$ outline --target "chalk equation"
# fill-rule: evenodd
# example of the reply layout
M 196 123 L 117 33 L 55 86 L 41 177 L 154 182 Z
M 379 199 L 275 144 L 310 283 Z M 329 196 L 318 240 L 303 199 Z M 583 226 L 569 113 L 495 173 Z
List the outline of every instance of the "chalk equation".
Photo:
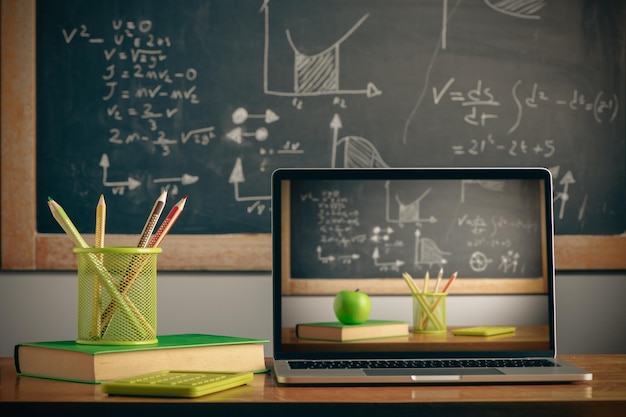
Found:
M 292 200 L 292 237 L 297 243 L 291 248 L 297 259 L 316 271 L 322 271 L 330 276 L 358 269 L 360 273 L 383 274 L 408 271 L 421 272 L 450 266 L 474 273 L 488 276 L 519 277 L 532 272 L 533 265 L 540 255 L 540 216 L 538 206 L 537 188 L 529 194 L 529 186 L 518 181 L 417 181 L 370 181 L 325 183 L 321 186 L 311 182 L 293 185 L 297 194 Z M 510 208 L 511 203 L 519 202 L 519 207 Z
M 451 77 L 442 87 L 432 87 L 433 104 L 437 105 L 446 101 L 456 104 L 461 110 L 459 115 L 464 123 L 472 127 L 489 128 L 490 124 L 500 119 L 502 113 L 506 112 L 505 106 L 509 104 L 516 109 L 516 114 L 509 129 L 499 136 L 489 132 L 482 138 L 471 138 L 464 144 L 453 144 L 451 148 L 454 155 L 479 155 L 490 150 L 500 151 L 514 157 L 524 153 L 544 158 L 551 158 L 556 151 L 557 141 L 553 138 L 541 139 L 534 138 L 530 139 L 509 138 L 520 126 L 525 112 L 534 109 L 554 112 L 563 111 L 580 112 L 589 117 L 597 124 L 614 123 L 619 113 L 620 104 L 616 93 L 608 94 L 604 91 L 597 92 L 590 97 L 575 89 L 568 96 L 554 97 L 534 82 L 526 94 L 522 94 L 523 81 L 519 80 L 512 87 L 510 96 L 502 99 L 497 98 L 492 89 L 481 79 L 477 80 L 476 85 L 467 89 L 457 88 L 455 78 Z M 549 106 L 549 110 L 542 108 Z
M 38 52 L 38 134 L 43 145 L 64 163 L 38 187 L 53 193 L 61 178 L 83 173 L 70 188 L 80 189 L 86 207 L 89 192 L 107 193 L 131 211 L 153 199 L 160 189 L 174 195 L 192 192 L 198 196 L 189 203 L 199 215 L 180 225 L 182 233 L 269 233 L 271 204 L 270 174 L 278 167 L 376 168 L 381 167 L 528 165 L 549 167 L 554 176 L 556 231 L 603 233 L 617 222 L 626 224 L 621 203 L 625 198 L 623 170 L 624 140 L 624 81 L 621 55 L 601 48 L 613 45 L 608 28 L 596 27 L 599 37 L 591 39 L 574 19 L 582 9 L 582 2 L 524 0 L 511 2 L 485 0 L 474 5 L 458 1 L 398 2 L 391 8 L 377 2 L 348 0 L 339 4 L 305 1 L 297 7 L 284 0 L 245 0 L 236 6 L 209 0 L 188 0 L 183 7 L 166 0 L 164 10 L 145 0 L 129 5 L 116 0 L 100 5 L 95 13 L 77 0 L 57 0 L 37 5 L 51 20 L 38 22 L 45 47 Z M 380 268 L 398 268 L 398 263 L 434 265 L 456 254 L 428 230 L 441 222 L 440 213 L 426 209 L 434 190 L 410 197 L 383 189 L 385 196 L 384 218 L 367 233 L 366 245 L 388 238 L 413 249 L 414 259 L 389 258 L 394 246 L 374 248 L 357 259 L 375 259 Z M 475 258 L 475 268 L 499 266 L 519 270 L 522 260 L 514 254 Z M 558 59 L 552 57 L 556 38 L 565 42 Z M 327 260 L 337 256 L 322 245 L 317 256 Z M 594 68 L 585 54 L 607 58 Z M 72 160 L 88 160 L 89 167 L 73 168 Z M 396 236 L 416 227 L 410 238 Z M 57 145 L 67 140 L 67 156 Z M 475 27 L 473 19 L 490 24 Z M 561 77 L 561 67 L 573 69 Z M 504 34 L 495 40 L 492 30 Z M 356 262 L 352 254 L 343 262 Z M 504 33 L 511 24 L 517 30 Z

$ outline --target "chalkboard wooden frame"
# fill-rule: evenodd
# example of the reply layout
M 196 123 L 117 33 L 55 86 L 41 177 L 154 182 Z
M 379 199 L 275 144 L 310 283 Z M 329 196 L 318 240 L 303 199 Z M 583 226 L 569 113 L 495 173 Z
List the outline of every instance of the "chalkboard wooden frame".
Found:
M 36 120 L 35 55 L 36 51 L 35 30 L 35 0 L 8 0 L 2 2 L 1 21 L 1 102 L 0 106 L 1 134 L 1 247 L 1 268 L 11 270 L 74 270 L 76 263 L 70 240 L 62 234 L 43 234 L 37 232 L 35 199 L 36 191 Z M 212 270 L 271 271 L 271 236 L 266 234 L 206 235 L 174 235 L 163 244 L 164 251 L 159 260 L 159 269 L 164 270 Z M 557 270 L 626 270 L 626 234 L 612 236 L 584 235 L 556 235 L 555 240 L 555 258 Z M 117 244 L 134 244 L 135 236 L 110 235 L 108 240 Z

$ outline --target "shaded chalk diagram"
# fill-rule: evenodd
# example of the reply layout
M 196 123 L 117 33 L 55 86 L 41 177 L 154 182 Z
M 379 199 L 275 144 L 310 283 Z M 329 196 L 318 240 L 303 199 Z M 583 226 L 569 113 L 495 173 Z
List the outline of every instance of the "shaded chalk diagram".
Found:
M 400 191 L 391 191 L 390 182 L 385 182 L 384 187 L 384 206 L 374 215 L 380 217 L 380 222 L 369 226 L 371 219 L 364 221 L 365 212 L 369 211 L 372 207 L 354 208 L 357 204 L 337 190 L 323 192 L 318 195 L 307 194 L 300 196 L 301 201 L 316 204 L 317 210 L 319 240 L 315 248 L 317 261 L 322 264 L 333 265 L 368 262 L 378 270 L 382 272 L 406 270 L 409 266 L 418 270 L 444 267 L 453 253 L 442 248 L 443 244 L 436 242 L 442 236 L 428 236 L 428 225 L 434 224 L 440 221 L 435 214 L 423 212 L 422 203 L 430 198 L 431 188 L 422 191 L 418 198 L 403 198 Z M 467 266 L 475 272 L 484 272 L 492 263 L 497 263 L 497 269 L 505 275 L 511 275 L 520 272 L 521 264 L 520 253 L 510 246 L 503 247 L 499 259 L 493 259 L 476 247 L 467 261 Z M 468 219 L 466 214 L 458 218 L 444 221 L 451 221 L 459 227 L 469 229 L 467 246 L 472 246 L 472 240 L 484 240 L 486 234 L 493 233 L 487 220 L 479 217 Z M 503 181 L 462 180 L 458 198 L 460 213 L 462 213 L 466 194 L 475 186 L 493 193 L 504 192 Z M 376 190 L 372 190 L 373 194 L 379 195 Z M 413 236 L 411 240 L 405 236 Z

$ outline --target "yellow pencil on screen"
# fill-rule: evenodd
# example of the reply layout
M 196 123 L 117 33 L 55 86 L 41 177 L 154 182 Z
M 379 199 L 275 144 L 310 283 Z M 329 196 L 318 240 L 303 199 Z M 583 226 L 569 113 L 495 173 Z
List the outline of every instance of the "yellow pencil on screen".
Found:
M 435 287 L 433 292 L 436 293 L 438 293 L 439 287 L 441 283 L 443 275 L 443 268 L 440 268 L 437 278 Z
M 426 271 L 424 279 L 424 287 L 423 292 L 426 293 L 428 292 L 429 282 L 430 277 L 429 272 L 430 271 Z
M 442 291 L 442 293 L 447 294 L 451 286 L 457 277 L 458 273 L 459 272 L 454 272 L 444 287 Z M 442 299 L 443 298 L 440 298 L 436 300 L 432 306 L 432 311 L 435 311 L 439 305 Z M 429 318 L 426 318 L 425 322 L 427 322 Z

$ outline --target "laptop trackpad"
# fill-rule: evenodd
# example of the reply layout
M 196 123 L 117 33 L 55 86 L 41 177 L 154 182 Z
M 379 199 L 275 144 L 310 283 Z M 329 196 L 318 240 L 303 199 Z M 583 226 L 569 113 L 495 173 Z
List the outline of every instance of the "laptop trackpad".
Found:
M 414 375 L 419 376 L 465 375 L 498 375 L 503 373 L 494 368 L 437 368 L 435 369 L 365 369 L 363 370 L 366 375 L 375 376 L 410 376 Z

